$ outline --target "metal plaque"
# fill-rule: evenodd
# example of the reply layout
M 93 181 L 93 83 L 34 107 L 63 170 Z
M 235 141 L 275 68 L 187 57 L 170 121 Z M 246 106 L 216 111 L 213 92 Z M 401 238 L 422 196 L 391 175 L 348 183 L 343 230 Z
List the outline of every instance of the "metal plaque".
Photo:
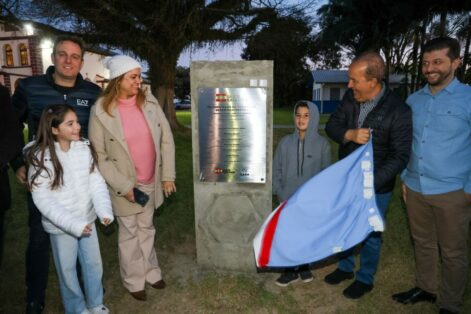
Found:
M 198 93 L 200 178 L 201 181 L 216 182 L 239 182 L 266 183 L 266 100 L 267 96 L 265 88 L 199 88 Z

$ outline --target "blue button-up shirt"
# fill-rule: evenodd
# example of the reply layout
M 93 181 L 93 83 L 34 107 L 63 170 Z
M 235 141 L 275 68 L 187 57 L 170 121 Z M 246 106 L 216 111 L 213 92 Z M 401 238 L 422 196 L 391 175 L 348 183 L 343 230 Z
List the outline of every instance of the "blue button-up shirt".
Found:
M 434 95 L 431 93 L 428 85 L 408 97 L 407 102 L 412 109 L 413 127 L 413 139 L 411 156 L 407 167 L 402 174 L 402 179 L 409 188 L 415 191 L 426 195 L 446 193 L 464 188 L 467 193 L 471 193 L 471 87 L 461 83 L 455 78 L 449 85 Z

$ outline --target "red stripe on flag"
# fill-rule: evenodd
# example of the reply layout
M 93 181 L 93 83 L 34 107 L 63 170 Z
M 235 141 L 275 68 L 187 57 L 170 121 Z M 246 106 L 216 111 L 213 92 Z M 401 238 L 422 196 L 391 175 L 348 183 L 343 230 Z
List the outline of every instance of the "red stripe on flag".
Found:
M 287 202 L 287 200 L 280 205 L 280 207 L 267 225 L 264 233 L 261 245 L 260 253 L 258 259 L 258 263 L 260 267 L 264 267 L 268 264 L 270 257 L 270 253 L 277 224 L 281 212 Z

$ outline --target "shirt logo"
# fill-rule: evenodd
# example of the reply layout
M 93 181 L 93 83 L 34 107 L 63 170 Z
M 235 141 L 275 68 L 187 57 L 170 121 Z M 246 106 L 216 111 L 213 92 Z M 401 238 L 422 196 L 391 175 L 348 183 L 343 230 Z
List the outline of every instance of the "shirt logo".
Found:
M 77 106 L 83 106 L 88 107 L 88 102 L 90 101 L 83 99 L 77 99 Z

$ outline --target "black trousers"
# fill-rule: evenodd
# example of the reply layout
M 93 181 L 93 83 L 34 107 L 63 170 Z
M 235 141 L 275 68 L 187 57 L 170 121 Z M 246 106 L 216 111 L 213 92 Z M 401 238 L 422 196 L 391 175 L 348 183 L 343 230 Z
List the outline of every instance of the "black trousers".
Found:
M 6 210 L 10 208 L 11 204 L 11 193 L 8 175 L 7 166 L 3 167 L 0 167 L 0 268 L 2 263 L 3 258 L 4 242 L 4 224 L 5 214 Z
M 46 287 L 47 287 L 49 263 L 49 257 L 50 245 L 49 234 L 44 231 L 41 220 L 42 215 L 35 205 L 32 199 L 31 193 L 27 193 L 27 202 L 29 214 L 28 224 L 29 228 L 29 240 L 26 253 L 26 275 L 27 297 L 27 302 L 37 302 L 44 305 Z

